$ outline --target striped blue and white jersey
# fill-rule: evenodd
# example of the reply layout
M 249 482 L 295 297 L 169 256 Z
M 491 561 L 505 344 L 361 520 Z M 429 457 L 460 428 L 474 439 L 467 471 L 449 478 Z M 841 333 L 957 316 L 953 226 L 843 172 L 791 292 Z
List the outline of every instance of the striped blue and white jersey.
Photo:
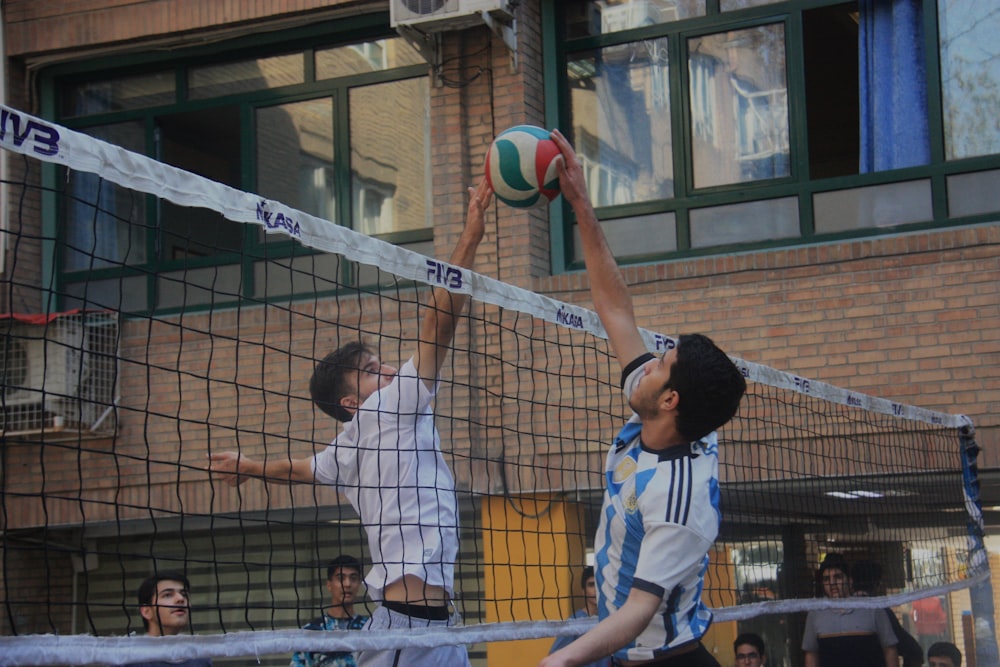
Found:
M 609 452 L 605 468 L 606 490 L 595 543 L 595 576 L 598 589 L 598 613 L 602 620 L 623 606 L 633 587 L 661 597 L 661 603 L 651 622 L 634 641 L 614 654 L 620 660 L 650 660 L 665 652 L 701 638 L 711 623 L 712 615 L 701 599 L 710 548 L 718 534 L 720 523 L 717 438 L 714 432 L 698 441 L 660 451 L 644 448 L 640 436 L 642 424 L 634 414 L 619 434 Z M 650 355 L 630 364 L 623 386 L 626 397 L 630 396 Z

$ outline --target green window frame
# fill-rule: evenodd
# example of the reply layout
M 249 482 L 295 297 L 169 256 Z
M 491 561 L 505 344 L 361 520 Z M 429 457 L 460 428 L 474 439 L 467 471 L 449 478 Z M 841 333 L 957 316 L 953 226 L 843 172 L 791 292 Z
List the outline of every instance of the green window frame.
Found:
M 823 163 L 824 139 L 831 145 L 857 142 L 858 117 L 846 118 L 843 123 L 816 122 L 834 98 L 816 93 L 817 63 L 837 61 L 848 74 L 857 49 L 817 51 L 828 14 L 850 15 L 851 3 L 835 0 L 627 0 L 621 3 L 542 0 L 544 50 L 555 55 L 544 66 L 548 122 L 567 131 L 586 164 L 601 161 L 589 183 L 597 214 L 620 263 L 638 263 L 831 241 L 995 221 L 1000 211 L 1000 133 L 995 124 L 978 130 L 989 135 L 985 151 L 961 150 L 949 133 L 956 124 L 953 85 L 961 82 L 962 54 L 955 45 L 958 18 L 975 23 L 968 13 L 979 11 L 993 26 L 1000 20 L 989 6 L 970 1 L 920 0 L 922 35 L 913 40 L 924 47 L 928 154 L 924 163 L 863 173 Z M 737 78 L 754 79 L 753 57 L 772 64 L 778 55 L 784 59 L 785 97 L 771 96 L 784 105 L 785 120 L 773 123 L 788 148 L 769 176 L 740 180 L 740 176 L 713 179 L 702 158 L 705 138 L 721 143 L 702 123 L 706 106 L 723 101 L 703 99 L 706 67 L 697 60 L 713 50 L 713 38 L 722 35 L 724 46 L 740 56 L 731 63 L 717 57 L 714 62 L 728 68 L 729 89 L 756 90 L 758 99 L 776 85 L 740 86 Z M 571 210 L 563 203 L 552 208 L 552 263 L 555 272 L 582 268 Z M 643 137 L 622 140 L 622 127 L 658 126 L 644 140 L 657 146 L 661 153 L 629 160 L 631 147 L 646 148 Z M 985 63 L 989 80 L 1000 86 L 1000 65 Z M 644 100 L 628 109 L 620 100 L 637 91 Z M 783 48 L 781 52 L 760 47 L 765 39 Z M 1000 91 L 992 88 L 992 106 L 1000 105 Z M 601 81 L 614 76 L 633 87 Z M 722 122 L 715 125 L 736 135 L 740 132 Z M 952 26 L 942 19 L 947 11 L 955 19 Z M 737 153 L 739 137 L 728 141 Z M 754 48 L 736 51 L 742 41 Z M 658 99 L 662 111 L 651 110 Z M 752 146 L 743 152 L 754 158 Z M 628 11 L 628 20 L 615 22 Z
M 110 139 L 128 148 L 247 190 L 424 253 L 433 249 L 433 229 L 421 171 L 429 168 L 429 69 L 414 48 L 388 28 L 388 15 L 382 12 L 273 33 L 264 33 L 162 55 L 154 53 L 76 61 L 46 68 L 40 75 L 41 115 L 75 130 Z M 72 175 L 82 189 L 102 187 L 100 197 L 126 197 L 137 220 L 152 221 L 147 233 L 118 230 L 122 249 L 116 247 L 117 261 L 101 261 L 66 250 L 52 256 L 60 308 L 84 305 L 84 290 L 120 291 L 117 307 L 136 314 L 218 306 L 220 295 L 207 289 L 169 290 L 170 279 L 181 274 L 197 283 L 199 275 L 232 286 L 231 299 L 282 300 L 316 292 L 317 286 L 300 269 L 332 277 L 328 285 L 360 286 L 375 281 L 374 270 L 316 252 L 282 236 L 265 235 L 260 227 L 229 222 L 211 212 L 190 210 L 171 216 L 169 203 L 87 181 L 87 175 Z M 421 150 L 400 152 L 398 172 L 419 179 L 419 189 L 403 183 L 411 215 L 393 214 L 384 203 L 393 196 L 385 187 L 386 154 L 393 138 L 382 139 L 386 124 L 374 125 L 365 106 L 388 91 L 408 103 L 422 137 Z M 65 247 L 70 204 L 49 195 L 43 201 L 43 223 Z M 294 133 L 299 119 L 321 127 L 329 117 L 326 139 L 309 137 L 314 146 L 280 147 L 282 136 Z M 72 189 L 63 170 L 47 164 L 42 177 L 46 185 Z M 206 118 L 214 118 L 212 128 L 233 128 L 214 137 L 197 136 L 190 131 Z M 291 268 L 275 290 L 275 272 L 266 265 L 276 260 Z M 294 152 L 295 170 L 269 165 L 269 160 L 283 160 Z M 213 239 L 198 241 L 198 228 L 211 227 Z M 212 142 L 195 160 L 188 155 L 207 139 Z M 375 152 L 366 169 L 362 143 Z M 346 49 L 358 66 L 344 67 Z M 280 118 L 283 131 L 272 130 Z M 227 162 L 226 151 L 239 156 Z

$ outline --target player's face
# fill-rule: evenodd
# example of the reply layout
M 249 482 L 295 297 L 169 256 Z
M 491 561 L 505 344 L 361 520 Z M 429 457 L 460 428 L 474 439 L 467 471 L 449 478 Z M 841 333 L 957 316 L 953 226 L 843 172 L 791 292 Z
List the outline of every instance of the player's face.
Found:
M 362 359 L 362 363 L 357 376 L 358 401 L 359 405 L 375 392 L 386 387 L 391 383 L 397 372 L 397 368 L 382 363 L 377 355 L 368 355 Z
M 595 577 L 591 576 L 586 581 L 584 587 L 584 594 L 587 608 L 589 615 L 596 615 L 597 609 L 597 590 Z
M 742 644 L 737 647 L 735 657 L 735 662 L 737 667 L 760 667 L 764 661 L 764 657 L 759 652 L 752 644 Z
M 821 580 L 825 595 L 831 598 L 837 598 L 848 597 L 850 594 L 850 581 L 848 576 L 842 571 L 836 568 L 831 568 L 824 571 L 821 576 Z
M 951 659 L 944 657 L 928 657 L 928 667 L 957 667 L 952 661 Z
M 333 574 L 327 581 L 326 586 L 331 596 L 331 602 L 333 606 L 349 606 L 354 604 L 361 581 L 360 573 L 356 570 L 352 568 L 336 568 Z
M 177 635 L 189 625 L 190 607 L 188 593 L 182 581 L 162 580 L 157 583 L 157 591 L 150 605 L 145 605 L 140 608 L 140 612 L 149 624 L 149 635 L 154 636 L 164 636 Z
M 675 391 L 671 389 L 663 389 L 669 382 L 672 369 L 677 357 L 676 348 L 670 350 L 660 357 L 651 360 L 643 366 L 643 374 L 633 392 L 630 399 L 630 407 L 641 417 L 646 418 L 656 414 L 665 391 Z

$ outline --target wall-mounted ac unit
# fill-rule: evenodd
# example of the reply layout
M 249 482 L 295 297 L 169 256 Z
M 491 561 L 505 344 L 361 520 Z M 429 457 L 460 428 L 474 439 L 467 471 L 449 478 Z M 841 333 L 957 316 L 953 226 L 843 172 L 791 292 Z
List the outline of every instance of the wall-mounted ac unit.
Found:
M 111 313 L 74 313 L 57 316 L 43 323 L 36 323 L 33 318 L 5 317 L 0 321 L 0 435 L 51 433 L 67 431 L 101 436 L 112 434 L 116 426 L 115 404 L 118 367 L 118 317 Z
M 515 3 L 510 0 L 390 0 L 390 22 L 392 27 L 407 26 L 413 27 L 423 32 L 435 32 L 461 29 L 483 23 L 482 13 L 486 12 L 495 19 L 508 20 L 513 19 L 513 7 Z

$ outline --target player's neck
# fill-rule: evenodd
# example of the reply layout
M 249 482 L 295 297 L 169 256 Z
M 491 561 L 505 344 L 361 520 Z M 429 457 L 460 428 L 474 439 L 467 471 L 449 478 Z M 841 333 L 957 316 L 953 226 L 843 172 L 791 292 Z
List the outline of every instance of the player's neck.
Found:
M 337 619 L 345 619 L 354 618 L 353 605 L 338 605 L 327 608 L 326 612 L 328 616 Z
M 678 445 L 688 444 L 688 440 L 676 430 L 673 420 L 666 415 L 661 415 L 653 419 L 643 421 L 641 436 L 643 445 L 647 448 L 658 451 L 662 451 Z

